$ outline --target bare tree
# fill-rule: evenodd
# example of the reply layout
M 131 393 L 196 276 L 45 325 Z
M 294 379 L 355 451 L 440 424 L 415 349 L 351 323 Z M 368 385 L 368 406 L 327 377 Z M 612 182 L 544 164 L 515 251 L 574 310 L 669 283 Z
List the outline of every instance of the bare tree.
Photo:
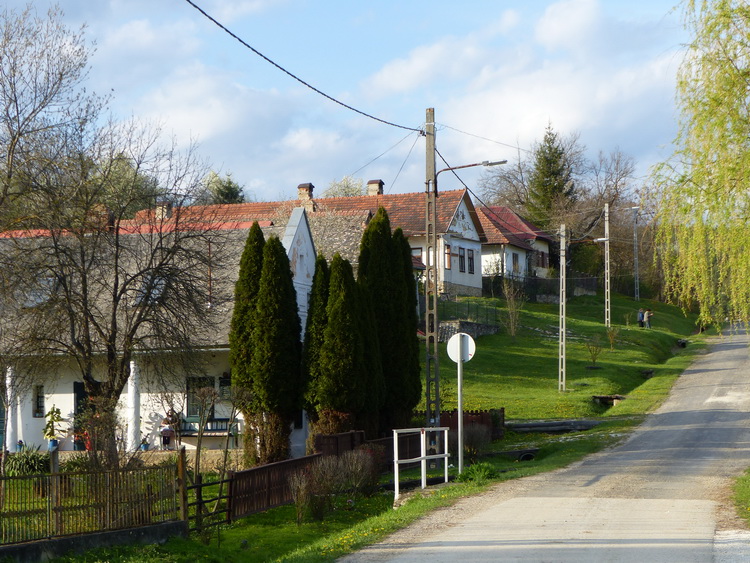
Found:
M 515 282 L 507 278 L 503 278 L 503 291 L 506 302 L 507 314 L 504 323 L 511 337 L 515 340 L 519 326 L 520 318 L 520 314 L 526 301 L 524 293 L 521 284 Z
M 38 15 L 31 2 L 22 12 L 6 8 L 0 14 L 0 128 L 0 231 L 6 225 L 12 224 L 15 216 L 24 213 L 23 196 L 33 187 L 30 178 L 41 164 L 38 146 L 46 146 L 46 154 L 53 154 L 64 147 L 66 140 L 65 131 L 73 124 L 86 124 L 96 117 L 104 101 L 81 88 L 88 71 L 88 59 L 92 51 L 84 36 L 85 27 L 74 32 L 62 23 L 63 14 L 58 7 L 52 7 L 45 16 Z
M 180 153 L 173 144 L 161 145 L 158 132 L 130 122 L 110 125 L 101 129 L 68 131 L 65 152 L 49 155 L 38 168 L 25 201 L 28 214 L 6 238 L 0 266 L 27 282 L 17 295 L 15 338 L 40 356 L 62 356 L 74 359 L 89 397 L 101 399 L 101 404 L 114 408 L 130 376 L 131 362 L 137 354 L 145 354 L 163 370 L 184 375 L 201 371 L 199 347 L 216 341 L 211 329 L 222 316 L 221 306 L 229 297 L 225 286 L 213 279 L 213 273 L 222 271 L 224 240 L 220 217 L 213 216 L 211 207 L 185 207 L 201 187 L 206 167 L 197 159 L 193 148 Z M 152 190 L 143 190 L 145 177 L 158 187 L 159 202 L 155 208 Z M 110 452 L 116 451 L 114 432 L 110 432 L 105 445 Z M 134 207 L 142 210 L 130 219 Z

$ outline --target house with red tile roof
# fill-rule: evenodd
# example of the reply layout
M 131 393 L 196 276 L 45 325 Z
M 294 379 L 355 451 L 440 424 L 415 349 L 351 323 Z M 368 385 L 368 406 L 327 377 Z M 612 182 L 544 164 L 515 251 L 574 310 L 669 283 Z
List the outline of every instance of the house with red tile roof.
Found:
M 284 224 L 292 208 L 304 207 L 316 249 L 330 260 L 336 252 L 349 261 L 356 271 L 362 233 L 380 206 L 384 207 L 388 214 L 392 229 L 401 228 L 410 243 L 416 271 L 422 270 L 426 261 L 425 216 L 425 192 L 398 194 L 383 194 L 383 180 L 371 180 L 367 186 L 367 195 L 358 196 L 314 198 L 314 184 L 306 183 L 298 185 L 297 199 L 277 202 L 255 202 L 217 206 L 217 212 L 228 221 L 246 222 L 251 220 L 264 221 L 271 225 Z M 438 285 L 440 293 L 481 296 L 481 259 L 482 245 L 486 240 L 480 220 L 467 190 L 440 191 L 437 204 L 438 264 Z M 182 211 L 183 221 L 190 221 L 190 207 Z M 206 208 L 194 207 L 196 216 L 205 216 Z
M 482 268 L 484 275 L 502 274 L 517 277 L 535 276 L 544 278 L 548 277 L 550 268 L 550 249 L 554 239 L 551 235 L 519 216 L 516 212 L 505 206 L 478 207 L 478 213 L 487 238 L 482 249 Z

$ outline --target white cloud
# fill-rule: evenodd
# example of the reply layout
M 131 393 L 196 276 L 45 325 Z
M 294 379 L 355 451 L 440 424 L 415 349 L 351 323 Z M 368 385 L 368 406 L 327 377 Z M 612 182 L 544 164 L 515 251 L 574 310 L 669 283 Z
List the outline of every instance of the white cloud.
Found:
M 535 34 L 536 40 L 550 51 L 561 49 L 576 51 L 587 47 L 586 43 L 600 28 L 602 16 L 597 0 L 567 0 L 550 5 L 546 10 L 543 16 L 536 25 Z

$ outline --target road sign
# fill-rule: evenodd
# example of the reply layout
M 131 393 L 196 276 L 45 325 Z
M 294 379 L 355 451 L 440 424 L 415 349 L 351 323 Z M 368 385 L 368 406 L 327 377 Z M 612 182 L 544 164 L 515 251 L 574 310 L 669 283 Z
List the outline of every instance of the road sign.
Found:
M 463 362 L 468 362 L 474 355 L 476 348 L 475 342 L 471 336 L 465 333 L 457 333 L 450 338 L 447 344 L 447 351 L 450 359 L 456 363 Z

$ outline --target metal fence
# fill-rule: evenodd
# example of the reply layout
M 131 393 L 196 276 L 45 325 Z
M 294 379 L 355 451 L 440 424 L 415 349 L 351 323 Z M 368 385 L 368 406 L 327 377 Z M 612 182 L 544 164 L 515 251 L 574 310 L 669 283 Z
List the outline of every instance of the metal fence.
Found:
M 135 470 L 56 474 L 0 478 L 0 531 L 2 544 L 23 542 L 99 531 L 122 529 L 169 521 L 178 520 L 175 465 Z

